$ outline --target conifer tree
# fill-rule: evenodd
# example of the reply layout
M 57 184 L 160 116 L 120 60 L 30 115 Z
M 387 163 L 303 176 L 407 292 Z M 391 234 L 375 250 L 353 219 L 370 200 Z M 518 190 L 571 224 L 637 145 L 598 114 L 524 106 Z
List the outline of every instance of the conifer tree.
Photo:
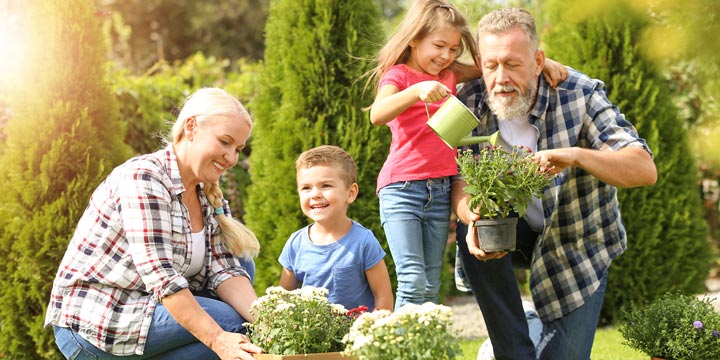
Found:
M 688 134 L 670 98 L 670 92 L 656 64 L 644 57 L 638 46 L 642 32 L 648 24 L 647 14 L 635 12 L 620 2 L 613 2 L 614 6 L 603 6 L 603 13 L 580 17 L 576 11 L 588 8 L 569 7 L 561 1 L 550 2 L 548 33 L 542 35 L 546 42 L 549 55 L 561 62 L 605 82 L 609 98 L 647 141 L 653 153 L 658 172 L 658 180 L 654 186 L 619 190 L 622 219 L 627 231 L 628 250 L 611 265 L 601 321 L 610 322 L 618 320 L 623 305 L 653 299 L 671 290 L 687 293 L 704 292 L 704 281 L 707 276 L 712 254 L 707 237 L 707 226 L 702 215 L 701 198 L 697 184 L 697 167 L 689 149 Z M 568 23 L 568 18 L 582 20 Z
M 22 29 L 18 34 L 27 46 L 22 71 L 14 79 L 8 101 L 12 116 L 5 129 L 6 141 L 0 161 L 0 183 L 4 184 L 0 196 L 0 264 L 0 352 L 4 358 L 16 359 L 60 358 L 51 329 L 42 327 L 54 276 L 79 218 L 93 189 L 111 168 L 131 155 L 128 147 L 122 142 L 124 129 L 113 120 L 116 107 L 108 86 L 104 82 L 105 51 L 98 22 L 90 1 L 81 0 L 31 0 L 11 8 Z
M 266 29 L 266 53 L 257 96 L 250 104 L 256 124 L 251 139 L 250 171 L 252 184 L 248 191 L 245 219 L 260 240 L 262 247 L 257 266 L 256 291 L 263 293 L 266 286 L 278 284 L 280 266 L 277 260 L 284 243 L 292 233 L 308 223 L 300 208 L 295 183 L 295 161 L 301 152 L 318 145 L 329 144 L 340 146 L 349 152 L 357 163 L 360 192 L 357 201 L 349 207 L 349 216 L 371 229 L 382 242 L 382 230 L 380 226 L 375 189 L 376 178 L 389 147 L 389 133 L 386 128 L 375 128 L 361 109 L 372 102 L 370 92 L 364 93 L 362 76 L 369 68 L 369 61 L 381 40 L 378 21 L 379 13 L 373 0 L 279 0 L 271 3 L 270 12 Z

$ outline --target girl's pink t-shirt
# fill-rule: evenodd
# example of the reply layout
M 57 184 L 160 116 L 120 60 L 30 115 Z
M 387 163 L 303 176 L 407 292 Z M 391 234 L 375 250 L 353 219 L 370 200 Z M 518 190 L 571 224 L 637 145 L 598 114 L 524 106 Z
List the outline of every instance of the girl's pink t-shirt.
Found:
M 377 184 L 377 191 L 389 184 L 401 181 L 421 180 L 456 175 L 458 170 L 455 160 L 456 154 L 456 149 L 450 149 L 427 124 L 428 119 L 424 102 L 418 101 L 387 124 L 391 131 L 392 139 L 388 156 L 379 174 Z M 381 80 L 379 86 L 394 85 L 401 91 L 418 82 L 432 80 L 441 82 L 452 90 L 452 95 L 456 94 L 457 77 L 453 72 L 447 69 L 435 76 L 418 71 L 403 64 L 391 66 Z M 430 116 L 434 114 L 446 99 L 441 101 L 427 104 Z

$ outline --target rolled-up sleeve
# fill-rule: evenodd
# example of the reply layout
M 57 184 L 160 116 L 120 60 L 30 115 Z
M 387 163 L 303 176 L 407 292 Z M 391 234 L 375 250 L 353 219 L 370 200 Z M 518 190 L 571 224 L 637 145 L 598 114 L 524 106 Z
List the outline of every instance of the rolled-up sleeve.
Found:
M 609 148 L 613 150 L 618 150 L 627 147 L 637 147 L 645 150 L 652 158 L 653 154 L 645 139 L 640 137 L 639 133 L 632 123 L 625 118 L 624 114 L 620 112 L 619 108 L 615 105 L 607 98 L 605 86 L 602 82 L 596 80 L 596 85 L 591 95 L 588 100 L 587 109 L 587 115 L 590 119 L 589 138 L 594 140 L 592 147 L 598 149 Z

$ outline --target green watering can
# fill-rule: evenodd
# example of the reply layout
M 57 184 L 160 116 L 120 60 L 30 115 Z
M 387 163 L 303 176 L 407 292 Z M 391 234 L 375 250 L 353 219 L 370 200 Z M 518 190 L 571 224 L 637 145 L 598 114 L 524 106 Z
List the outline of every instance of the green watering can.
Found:
M 498 131 L 488 136 L 466 136 L 481 123 L 474 114 L 459 100 L 454 95 L 449 95 L 447 100 L 442 104 L 432 117 L 430 117 L 426 102 L 426 112 L 428 116 L 428 125 L 452 150 L 460 146 L 469 145 L 486 142 L 496 146 L 499 135 Z

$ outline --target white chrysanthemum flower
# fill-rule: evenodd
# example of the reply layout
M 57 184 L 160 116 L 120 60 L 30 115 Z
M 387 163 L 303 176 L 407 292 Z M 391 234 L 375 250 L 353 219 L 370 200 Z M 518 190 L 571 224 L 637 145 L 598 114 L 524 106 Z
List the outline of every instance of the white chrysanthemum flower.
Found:
M 291 312 L 294 307 L 295 309 L 296 305 L 295 304 L 286 302 L 282 302 L 278 304 L 276 308 L 275 307 L 276 312 Z
M 339 314 L 343 314 L 347 313 L 348 310 L 342 305 L 341 304 L 337 304 L 331 303 L 331 306 L 335 312 Z
M 268 287 L 266 290 L 266 294 L 270 295 L 281 294 L 287 293 L 287 290 L 280 286 L 271 286 L 273 287 Z
M 361 335 L 363 334 L 359 335 L 353 339 L 353 343 L 351 348 L 354 350 L 358 350 L 374 342 L 375 340 L 373 336 L 371 335 Z
M 388 344 L 399 350 L 400 358 L 413 359 L 435 350 L 446 351 L 450 354 L 457 349 L 457 345 L 454 341 L 455 334 L 450 330 L 451 318 L 451 311 L 449 307 L 431 303 L 427 303 L 422 305 L 408 304 L 398 309 L 395 313 L 375 311 L 361 315 L 352 326 L 349 335 L 343 340 L 347 345 L 346 352 L 357 360 L 385 360 L 372 352 L 371 347 L 383 344 Z M 357 343 L 361 341 L 361 345 Z

